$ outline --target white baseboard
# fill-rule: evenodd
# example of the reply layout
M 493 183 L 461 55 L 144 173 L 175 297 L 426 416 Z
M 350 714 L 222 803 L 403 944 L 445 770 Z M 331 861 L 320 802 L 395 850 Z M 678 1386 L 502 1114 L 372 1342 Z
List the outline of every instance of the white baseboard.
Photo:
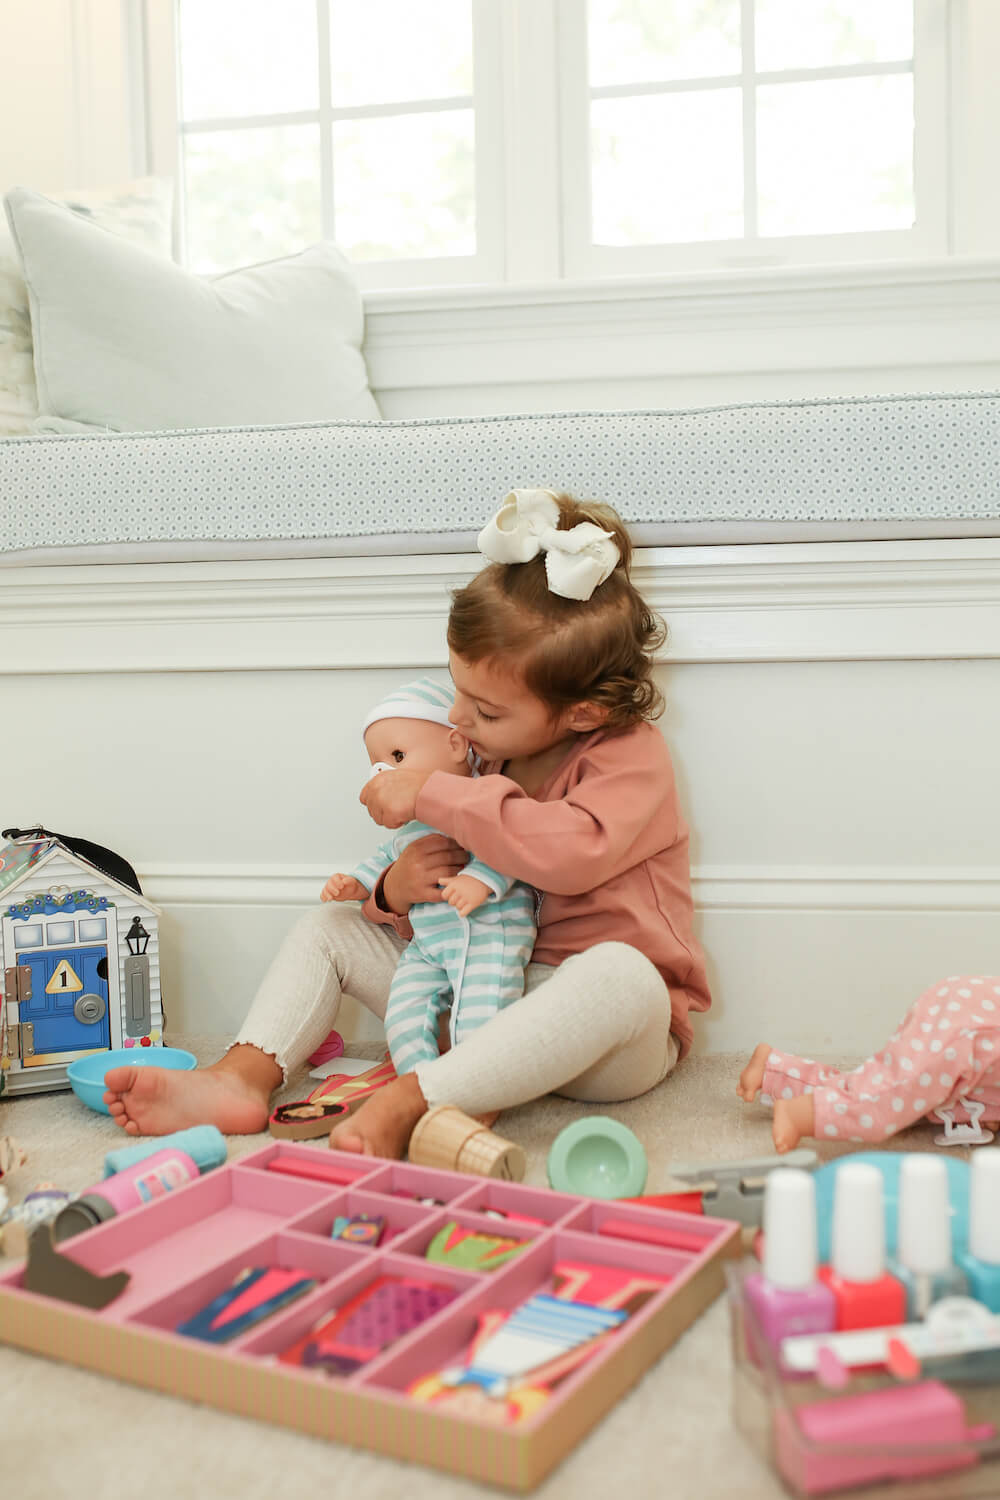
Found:
M 705 1052 L 743 1051 L 763 1039 L 815 1056 L 853 1056 L 879 1044 L 914 997 L 944 973 L 989 972 L 1000 968 L 995 917 L 1000 905 L 1000 867 L 913 869 L 816 868 L 762 865 L 695 869 L 693 882 L 700 934 L 707 950 L 715 1000 L 711 1014 L 696 1020 L 696 1048 Z M 140 873 L 149 898 L 163 908 L 164 990 L 169 1024 L 174 1030 L 232 1034 L 238 1028 L 257 984 L 298 914 L 314 903 L 328 871 L 306 867 L 163 866 Z M 354 1040 L 379 1035 L 378 1024 L 353 1002 L 343 1008 L 337 1027 Z

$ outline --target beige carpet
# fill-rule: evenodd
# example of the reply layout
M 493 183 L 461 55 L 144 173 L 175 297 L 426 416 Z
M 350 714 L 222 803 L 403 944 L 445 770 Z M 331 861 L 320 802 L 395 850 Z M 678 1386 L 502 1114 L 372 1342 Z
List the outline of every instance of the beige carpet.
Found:
M 168 1398 L 55 1362 L 0 1347 L 0 1430 L 4 1433 L 1 1488 L 19 1500 L 179 1500 L 202 1496 L 233 1500 L 275 1500 L 282 1488 L 298 1496 L 349 1496 L 355 1500 L 440 1500 L 457 1500 L 497 1493 L 487 1487 Z M 730 1424 L 730 1365 L 725 1308 L 721 1299 L 607 1416 L 536 1492 L 539 1497 L 573 1496 L 575 1500 L 607 1500 L 608 1494 L 675 1497 L 679 1500 L 777 1500 L 784 1492 Z M 692 1058 L 657 1091 L 610 1111 L 636 1132 L 650 1157 L 649 1191 L 668 1190 L 671 1161 L 728 1160 L 770 1151 L 769 1116 L 763 1108 L 743 1106 L 735 1097 L 736 1058 Z M 124 1144 L 122 1134 L 107 1117 L 91 1112 L 66 1092 L 0 1103 L 0 1133 L 13 1133 L 28 1152 L 30 1161 L 8 1180 L 13 1198 L 45 1179 L 69 1190 L 80 1190 L 101 1177 L 105 1151 Z M 523 1145 L 530 1159 L 526 1181 L 544 1186 L 546 1155 L 557 1132 L 582 1114 L 583 1106 L 550 1098 L 504 1115 L 497 1129 Z M 208 1062 L 222 1049 L 209 1038 L 173 1038 Z M 260 1146 L 266 1137 L 230 1138 L 230 1161 Z M 926 1149 L 932 1131 L 920 1126 L 898 1139 L 903 1147 Z M 307 1091 L 301 1074 L 284 1093 L 292 1099 Z

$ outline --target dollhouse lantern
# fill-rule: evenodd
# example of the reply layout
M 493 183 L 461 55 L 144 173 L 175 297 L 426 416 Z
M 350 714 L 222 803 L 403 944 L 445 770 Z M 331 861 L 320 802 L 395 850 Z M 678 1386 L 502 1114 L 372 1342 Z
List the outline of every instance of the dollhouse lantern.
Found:
M 52 835 L 31 834 L 0 844 L 0 1058 L 5 1091 L 11 1095 L 66 1087 L 66 1065 L 82 1055 L 137 1045 L 161 1045 L 162 1015 L 159 987 L 158 912 L 135 887 L 112 876 Z

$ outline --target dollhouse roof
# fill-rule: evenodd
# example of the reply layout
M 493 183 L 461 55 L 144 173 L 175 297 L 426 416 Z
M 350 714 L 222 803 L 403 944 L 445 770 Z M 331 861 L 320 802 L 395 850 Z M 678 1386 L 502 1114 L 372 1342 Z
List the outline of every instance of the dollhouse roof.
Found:
M 160 910 L 130 887 L 110 877 L 103 871 L 56 839 L 48 838 L 35 842 L 8 842 L 0 844 L 0 903 L 6 904 L 9 894 L 18 888 L 29 875 L 33 877 L 57 856 L 79 867 L 82 873 L 90 879 L 95 877 L 127 898 L 129 904 L 138 905 L 153 915 L 160 916 Z

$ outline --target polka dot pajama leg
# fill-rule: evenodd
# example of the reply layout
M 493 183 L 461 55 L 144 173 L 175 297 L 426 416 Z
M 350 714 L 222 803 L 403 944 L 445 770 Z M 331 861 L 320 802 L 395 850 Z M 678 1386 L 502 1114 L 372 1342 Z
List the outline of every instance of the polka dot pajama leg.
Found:
M 1000 978 L 955 977 L 931 987 L 917 1000 L 884 1048 L 848 1074 L 776 1052 L 770 1055 L 761 1088 L 774 1099 L 808 1091 L 814 1092 L 815 1136 L 860 1141 L 883 1140 L 941 1107 L 950 1108 L 962 1097 L 995 1087 L 1000 1080 Z

